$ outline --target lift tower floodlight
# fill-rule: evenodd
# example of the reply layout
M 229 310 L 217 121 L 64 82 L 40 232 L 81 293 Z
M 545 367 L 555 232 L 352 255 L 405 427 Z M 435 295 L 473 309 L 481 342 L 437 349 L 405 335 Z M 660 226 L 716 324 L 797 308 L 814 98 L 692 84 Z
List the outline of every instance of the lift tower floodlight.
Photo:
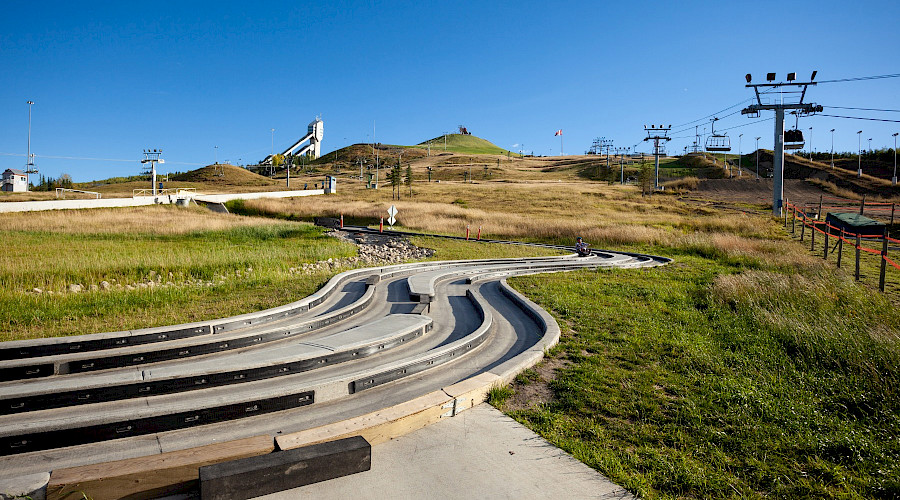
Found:
M 672 139 L 666 135 L 671 129 L 671 124 L 667 127 L 660 125 L 658 128 L 652 125 L 649 129 L 644 124 L 644 128 L 648 135 L 642 141 L 653 141 L 655 161 L 655 184 L 654 189 L 656 190 L 660 189 L 659 178 L 659 159 L 660 155 L 664 150 L 664 144 Z M 660 141 L 664 141 L 662 147 Z
M 142 164 L 150 163 L 150 170 L 152 186 L 152 194 L 155 198 L 158 194 L 157 190 L 156 173 L 156 163 L 163 164 L 165 163 L 164 159 L 160 158 L 162 151 L 161 149 L 145 149 L 143 152 L 144 157 L 141 161 Z
M 749 106 L 740 112 L 758 118 L 760 110 L 771 110 L 775 111 L 773 174 L 773 215 L 781 216 L 783 205 L 784 155 L 784 118 L 785 110 L 789 109 L 796 110 L 799 114 L 810 115 L 823 110 L 823 106 L 803 102 L 808 86 L 815 86 L 816 71 L 813 71 L 809 82 L 796 82 L 794 73 L 788 74 L 787 82 L 775 82 L 775 73 L 767 73 L 767 83 L 751 84 L 752 78 L 750 74 L 745 75 L 747 82 L 746 87 L 754 89 L 757 103 Z M 768 88 L 772 91 L 779 89 L 779 94 L 764 92 L 765 96 L 778 96 L 774 102 L 764 102 L 759 87 Z

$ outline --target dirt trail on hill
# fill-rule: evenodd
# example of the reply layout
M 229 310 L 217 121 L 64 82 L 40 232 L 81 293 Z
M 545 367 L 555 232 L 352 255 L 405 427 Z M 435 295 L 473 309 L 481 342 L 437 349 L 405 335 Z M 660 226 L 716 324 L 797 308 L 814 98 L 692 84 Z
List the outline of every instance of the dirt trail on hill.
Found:
M 772 179 L 748 179 L 744 180 L 726 179 L 707 179 L 701 181 L 696 189 L 685 197 L 689 199 L 702 199 L 730 203 L 765 204 L 771 204 L 772 198 L 773 183 Z M 785 179 L 784 188 L 784 196 L 791 201 L 800 204 L 817 203 L 821 194 L 829 198 L 834 196 L 807 182 L 797 179 Z

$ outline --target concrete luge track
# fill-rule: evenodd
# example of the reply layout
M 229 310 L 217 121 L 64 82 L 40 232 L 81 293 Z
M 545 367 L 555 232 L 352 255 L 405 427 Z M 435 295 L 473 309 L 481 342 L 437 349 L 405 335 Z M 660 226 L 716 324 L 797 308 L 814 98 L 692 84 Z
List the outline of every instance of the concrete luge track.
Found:
M 0 450 L 0 477 L 47 471 L 107 461 L 172 453 L 262 435 L 274 437 L 281 449 L 345 433 L 389 413 L 450 397 L 458 390 L 485 392 L 491 384 L 509 380 L 519 371 L 537 361 L 558 338 L 558 327 L 547 313 L 504 284 L 507 276 L 603 267 L 644 267 L 665 264 L 669 259 L 596 250 L 592 257 L 579 258 L 572 256 L 417 263 L 349 271 L 335 276 L 320 292 L 291 304 L 234 318 L 142 331 L 109 333 L 55 340 L 22 341 L 0 346 L 9 367 L 49 365 L 52 373 L 0 382 Z M 119 359 L 127 349 L 142 351 L 146 360 L 125 366 L 111 364 L 91 373 L 62 368 L 62 363 L 87 359 Z M 273 338 L 181 358 L 152 357 L 157 353 L 181 349 L 186 345 L 217 345 L 237 339 L 262 338 L 271 333 Z M 461 397 L 457 394 L 434 415 L 455 414 Z M 118 340 L 136 338 L 147 341 L 117 345 Z M 73 355 L 70 346 L 83 346 Z

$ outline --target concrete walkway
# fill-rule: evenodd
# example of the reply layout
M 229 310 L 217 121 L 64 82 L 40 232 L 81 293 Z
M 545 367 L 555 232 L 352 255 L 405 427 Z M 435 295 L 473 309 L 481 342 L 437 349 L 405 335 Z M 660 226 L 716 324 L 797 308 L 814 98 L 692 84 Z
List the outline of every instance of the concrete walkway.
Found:
M 394 500 L 430 498 L 477 499 L 635 499 L 631 494 L 486 403 L 467 411 L 386 443 L 374 446 L 372 452 L 372 469 L 367 472 L 260 497 L 269 500 L 284 500 L 300 498 L 333 499 L 389 499 Z

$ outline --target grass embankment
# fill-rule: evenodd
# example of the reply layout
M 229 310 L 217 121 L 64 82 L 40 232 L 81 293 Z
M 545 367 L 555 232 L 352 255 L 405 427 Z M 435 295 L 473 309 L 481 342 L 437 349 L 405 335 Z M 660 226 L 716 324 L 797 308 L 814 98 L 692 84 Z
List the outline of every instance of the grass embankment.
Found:
M 678 260 L 670 267 L 641 271 L 612 270 L 513 279 L 512 284 L 546 307 L 557 317 L 564 330 L 562 341 L 546 362 L 559 366 L 555 372 L 537 369 L 521 375 L 515 391 L 528 390 L 528 386 L 549 384 L 549 396 L 542 402 L 503 401 L 503 391 L 495 391 L 495 403 L 563 449 L 645 498 L 777 497 L 782 498 L 896 498 L 900 491 L 900 359 L 897 332 L 900 315 L 888 300 L 827 271 L 801 272 L 748 259 L 730 259 L 714 252 L 706 256 L 659 248 Z
M 201 208 L 152 207 L 6 214 L 0 215 L 0 229 L 5 233 L 0 249 L 0 341 L 131 329 L 218 318 L 277 306 L 307 296 L 344 268 L 336 267 L 306 275 L 291 271 L 304 263 L 357 255 L 355 246 L 324 235 L 322 230 L 307 223 L 216 214 Z M 433 259 L 516 257 L 554 252 L 506 245 L 470 244 L 433 238 L 415 238 L 415 244 L 437 249 Z M 70 285 L 79 285 L 83 291 L 69 292 Z
M 305 262 L 355 255 L 354 246 L 322 235 L 321 229 L 308 224 L 219 215 L 200 209 L 182 209 L 171 207 L 148 207 L 144 208 L 7 214 L 0 217 L 4 238 L 0 250 L 0 340 L 120 330 L 221 317 L 271 307 L 295 300 L 311 293 L 327 279 L 327 273 L 296 278 L 289 269 Z M 81 285 L 83 292 L 69 292 L 70 285 Z M 105 280 L 110 288 L 101 289 Z

